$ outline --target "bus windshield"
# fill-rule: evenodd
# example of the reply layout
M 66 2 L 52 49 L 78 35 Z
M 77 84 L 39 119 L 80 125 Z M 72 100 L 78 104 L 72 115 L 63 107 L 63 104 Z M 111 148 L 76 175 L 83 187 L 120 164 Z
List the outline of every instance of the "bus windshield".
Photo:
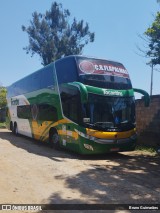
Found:
M 115 97 L 103 96 L 89 93 L 88 100 L 87 104 L 83 104 L 83 120 L 85 124 L 87 127 L 99 130 L 110 131 L 125 131 L 131 129 L 135 127 L 135 104 L 134 97 Z

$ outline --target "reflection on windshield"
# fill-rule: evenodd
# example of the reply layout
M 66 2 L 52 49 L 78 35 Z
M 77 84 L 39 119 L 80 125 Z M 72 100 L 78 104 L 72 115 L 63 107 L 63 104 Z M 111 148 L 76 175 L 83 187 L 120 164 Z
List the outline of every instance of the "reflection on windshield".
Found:
M 91 75 L 93 74 L 87 75 L 87 74 L 85 75 L 81 75 L 79 80 L 84 84 L 96 87 L 104 88 L 117 89 L 131 89 L 132 87 L 131 82 L 129 78 L 125 78 L 117 76 L 103 75 L 95 75 L 97 74 Z
M 135 104 L 134 97 L 114 97 L 102 96 L 93 94 L 89 94 L 88 101 L 88 103 L 83 106 L 83 117 L 85 118 L 89 118 L 89 122 L 85 122 L 89 125 L 88 126 L 92 127 L 96 129 L 112 129 L 116 128 L 121 130 L 125 130 L 130 129 L 134 127 L 135 119 Z

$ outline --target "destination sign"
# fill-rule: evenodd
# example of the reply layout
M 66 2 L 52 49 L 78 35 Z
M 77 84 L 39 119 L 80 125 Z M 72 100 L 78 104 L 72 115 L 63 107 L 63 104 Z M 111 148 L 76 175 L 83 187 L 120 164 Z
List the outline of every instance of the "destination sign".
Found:
M 86 60 L 81 60 L 79 64 L 79 74 L 82 75 L 87 74 L 104 75 L 109 75 L 118 76 L 126 78 L 129 78 L 129 76 L 128 72 L 122 64 L 114 62 L 102 60 L 96 59 L 92 60 L 88 60 L 84 59 Z

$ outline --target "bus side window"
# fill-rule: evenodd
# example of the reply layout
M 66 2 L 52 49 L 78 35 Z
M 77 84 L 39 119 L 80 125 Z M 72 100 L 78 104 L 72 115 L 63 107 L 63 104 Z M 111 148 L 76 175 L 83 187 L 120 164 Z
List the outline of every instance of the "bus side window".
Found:
M 32 118 L 31 113 L 31 106 L 29 105 L 20 105 L 22 106 L 17 106 L 17 114 L 18 118 L 25 119 L 31 119 Z
M 41 76 L 41 88 L 54 88 L 55 86 L 55 81 L 53 69 L 53 66 L 49 66 L 51 67 L 48 67 L 42 71 Z
M 75 59 L 73 58 L 69 58 L 65 59 L 65 58 L 62 60 L 58 60 L 55 64 L 58 81 L 58 84 L 61 85 L 61 84 L 71 82 L 78 81 L 77 64 L 76 66 Z
M 39 104 L 38 109 L 39 107 L 38 120 L 47 121 L 52 121 L 56 122 L 58 119 L 57 110 L 54 106 L 47 104 Z
M 62 103 L 63 113 L 66 117 L 79 124 L 81 120 L 81 111 L 82 111 L 80 107 L 81 106 L 80 99 L 80 93 L 78 89 L 74 87 L 66 88 L 61 87 L 61 99 Z
M 39 72 L 37 73 L 36 73 L 32 76 L 31 85 L 30 84 L 31 88 L 31 91 L 35 91 L 40 89 L 41 85 L 40 84 L 41 80 L 41 76 Z

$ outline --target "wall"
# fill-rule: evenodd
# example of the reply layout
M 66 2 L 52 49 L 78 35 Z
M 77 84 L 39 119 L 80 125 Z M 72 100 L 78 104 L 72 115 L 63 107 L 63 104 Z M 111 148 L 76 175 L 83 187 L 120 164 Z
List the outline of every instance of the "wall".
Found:
M 143 144 L 154 146 L 157 146 L 157 144 L 160 144 L 160 95 L 153 95 L 155 96 L 151 96 L 151 100 L 150 105 L 149 107 L 144 107 L 144 103 L 142 99 L 136 100 L 136 119 L 138 138 L 138 143 Z

